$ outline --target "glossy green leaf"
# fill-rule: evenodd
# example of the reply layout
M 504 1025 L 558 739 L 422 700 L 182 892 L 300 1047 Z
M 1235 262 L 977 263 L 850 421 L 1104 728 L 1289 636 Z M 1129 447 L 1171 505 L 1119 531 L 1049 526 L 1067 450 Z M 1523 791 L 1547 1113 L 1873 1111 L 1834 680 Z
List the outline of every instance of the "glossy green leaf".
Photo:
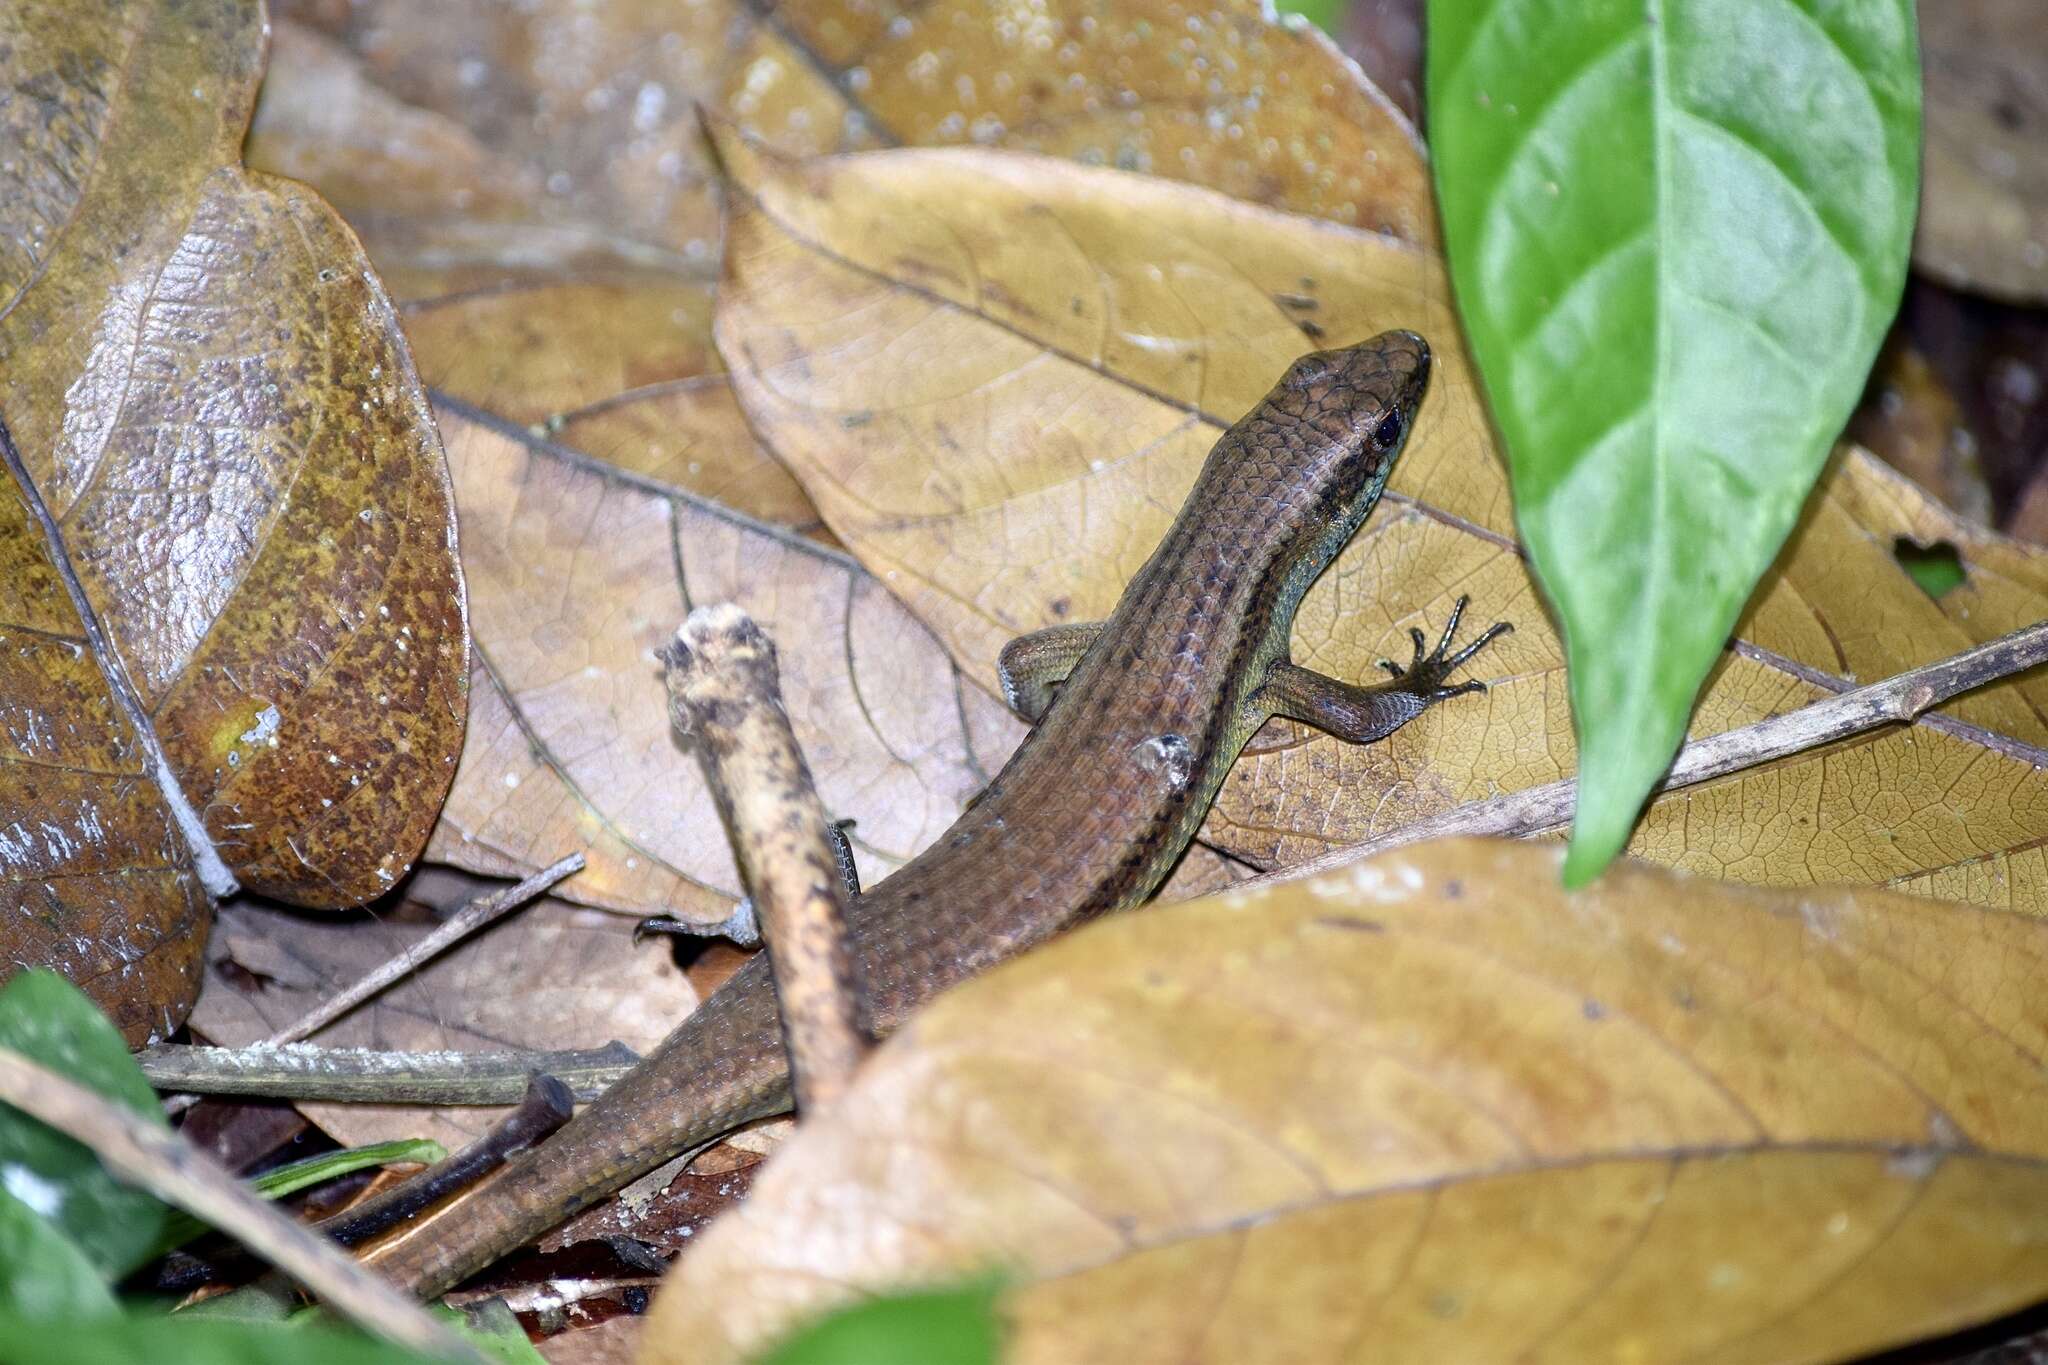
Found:
M 830 1314 L 764 1357 L 759 1365 L 995 1365 L 1000 1356 L 1000 1325 L 994 1307 L 998 1285 L 990 1280 L 953 1289 L 913 1292 L 877 1297 Z
M 165 1222 L 166 1208 L 153 1197 L 115 1181 L 88 1148 L 5 1105 L 0 1105 L 0 1187 L 49 1221 L 78 1246 L 104 1277 L 119 1278 L 152 1255 Z M 20 972 L 0 992 L 0 1046 L 8 1047 L 160 1123 L 164 1122 L 156 1095 L 128 1053 L 124 1040 L 98 1008 L 65 978 L 45 969 Z
M 118 1310 L 104 1278 L 79 1247 L 50 1222 L 16 1198 L 0 1190 L 0 1313 L 39 1319 L 82 1319 L 112 1314 Z
M 1918 185 L 1919 84 L 1911 0 L 1433 0 L 1429 10 L 1428 122 L 1456 298 L 1509 459 L 1518 523 L 1566 641 L 1582 785 L 1565 880 L 1584 882 L 1623 846 L 1644 799 L 1681 742 L 1691 705 L 1755 584 L 1783 543 L 1859 392 L 1902 289 Z
M 324 1153 L 280 1166 L 252 1179 L 249 1184 L 264 1198 L 277 1199 L 360 1170 L 400 1163 L 430 1165 L 447 1156 L 445 1146 L 433 1140 L 415 1139 L 391 1141 Z M 205 1233 L 208 1224 L 181 1211 L 171 1210 L 156 1254 L 170 1251 Z
M 136 1315 L 83 1322 L 38 1322 L 0 1317 L 0 1365 L 111 1365 L 116 1362 L 148 1362 L 152 1365 L 331 1365 L 430 1365 L 433 1359 L 361 1336 L 321 1328 Z

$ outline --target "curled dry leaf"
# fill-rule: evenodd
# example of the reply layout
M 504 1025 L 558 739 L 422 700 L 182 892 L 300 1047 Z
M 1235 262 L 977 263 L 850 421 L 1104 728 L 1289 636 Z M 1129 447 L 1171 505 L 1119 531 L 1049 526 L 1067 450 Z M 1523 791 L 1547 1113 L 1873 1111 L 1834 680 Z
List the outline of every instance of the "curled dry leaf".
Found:
M 311 906 L 355 904 L 388 888 L 420 849 L 451 777 L 465 712 L 466 633 L 447 479 L 428 412 L 389 304 L 349 230 L 304 187 L 241 170 L 238 151 L 260 68 L 264 21 L 257 2 L 206 5 L 30 2 L 0 13 L 0 141 L 12 149 L 0 205 L 0 405 L 13 487 L 4 521 L 11 612 L 9 760 L 30 816 L 11 827 L 26 852 L 8 868 L 8 960 L 50 960 L 49 939 L 132 1033 L 171 1026 L 189 1003 L 202 911 L 163 813 L 178 814 L 199 873 L 223 866 L 248 887 Z M 162 807 L 134 790 L 146 770 L 162 790 Z
M 1439 706 L 1384 743 L 1358 748 L 1280 723 L 1253 741 L 1204 828 L 1208 841 L 1259 866 L 1277 867 L 1460 803 L 1570 775 L 1573 755 L 1559 649 L 1514 541 L 1508 496 L 1433 252 L 1386 237 L 1268 211 L 1189 187 L 1030 157 L 968 151 L 897 151 L 792 164 L 726 132 L 719 141 L 736 188 L 716 334 L 753 427 L 799 475 L 833 531 L 945 640 L 970 677 L 988 676 L 1004 640 L 1050 623 L 1101 618 L 1176 512 L 1204 452 L 1302 350 L 1399 326 L 1420 329 L 1436 347 L 1431 389 L 1383 506 L 1302 605 L 1292 645 L 1295 660 L 1340 677 L 1374 677 L 1379 658 L 1406 656 L 1406 629 L 1440 624 L 1458 595 L 1518 628 L 1481 660 L 1489 694 Z M 2017 679 L 1948 707 L 1975 731 L 1893 730 L 1657 802 L 1630 847 L 1656 860 L 1751 882 L 1930 878 L 1943 892 L 2004 901 L 2040 883 L 2048 818 L 2047 681 Z M 2048 615 L 2048 555 L 1968 527 L 1854 449 L 1841 453 L 1694 714 L 1696 736 L 1720 732 L 1946 655 Z M 1913 584 L 1891 553 L 1897 537 L 1959 546 L 1970 581 L 1935 602 Z
M 1400 851 L 1331 877 L 1139 912 L 1088 928 L 944 996 L 877 1053 L 837 1109 L 793 1137 L 738 1211 L 705 1234 L 665 1285 L 648 1324 L 643 1362 L 741 1360 L 806 1316 L 867 1290 L 948 1280 L 1000 1265 L 1013 1277 L 1002 1304 L 1015 1360 L 1831 1360 L 1959 1327 L 2048 1294 L 2047 1008 L 2034 988 L 2048 940 L 2041 921 L 1869 890 L 1763 891 L 1625 864 L 1581 894 L 1559 890 L 1555 848 L 1450 840 Z
M 2026 0 L 1948 0 L 1919 7 L 1926 107 L 1926 141 L 1922 208 L 1913 260 L 1922 270 L 1958 287 L 2031 304 L 2048 300 L 2048 48 L 2038 7 Z
M 463 550 L 477 638 L 478 687 L 468 749 L 434 844 L 435 856 L 497 872 L 549 861 L 564 846 L 583 849 L 589 866 L 568 885 L 608 906 L 717 923 L 741 892 L 731 849 L 696 760 L 671 733 L 658 650 L 694 605 L 739 601 L 777 640 L 786 702 L 829 813 L 859 821 L 849 833 L 866 879 L 878 878 L 938 835 L 1012 747 L 1021 729 L 987 694 L 966 685 L 936 640 L 845 556 L 447 406 L 441 416 L 463 518 Z

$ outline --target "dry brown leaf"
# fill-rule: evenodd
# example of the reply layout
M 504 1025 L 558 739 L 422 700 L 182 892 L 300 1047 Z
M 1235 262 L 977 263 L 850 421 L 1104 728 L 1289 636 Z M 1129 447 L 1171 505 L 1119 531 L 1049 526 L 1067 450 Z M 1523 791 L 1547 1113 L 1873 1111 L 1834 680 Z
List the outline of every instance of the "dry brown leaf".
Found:
M 424 375 L 437 388 L 666 483 L 808 532 L 817 522 L 796 484 L 747 437 L 708 343 L 709 279 L 718 234 L 711 171 L 691 112 L 699 105 L 728 112 L 747 129 L 805 153 L 896 141 L 988 143 L 1054 151 L 1216 185 L 1261 202 L 1434 239 L 1428 178 L 1407 124 L 1312 27 L 1279 24 L 1251 0 L 1204 5 L 1135 0 L 1112 11 L 1069 0 L 993 25 L 972 5 L 793 4 L 771 9 L 725 0 L 679 8 L 662 0 L 592 7 L 567 0 L 471 7 L 302 0 L 282 4 L 271 70 L 250 140 L 250 160 L 316 183 L 354 222 L 401 300 Z
M 1491 692 L 1436 708 L 1386 742 L 1361 749 L 1279 723 L 1253 741 L 1204 828 L 1210 842 L 1261 867 L 1277 867 L 1453 806 L 1570 774 L 1573 753 L 1559 647 L 1514 542 L 1508 497 L 1434 254 L 1394 240 L 1262 209 L 1188 187 L 1028 157 L 966 151 L 900 151 L 790 164 L 729 135 L 720 142 L 738 187 L 717 334 L 753 427 L 797 473 L 834 532 L 936 631 L 970 677 L 987 677 L 1004 640 L 1048 622 L 1101 618 L 1173 517 L 1206 449 L 1311 342 L 1304 318 L 1332 345 L 1398 325 L 1420 329 L 1437 347 L 1432 388 L 1384 505 L 1301 607 L 1293 657 L 1337 677 L 1374 677 L 1377 659 L 1404 655 L 1406 628 L 1440 625 L 1458 594 L 1518 628 L 1479 662 Z M 2008 681 L 1949 708 L 1984 735 L 1893 730 L 1658 802 L 1631 847 L 1656 860 L 1748 881 L 1935 879 L 1945 893 L 2002 901 L 2030 887 L 2048 823 L 2047 681 Z M 1859 451 L 1840 456 L 1695 713 L 1694 734 L 1716 733 L 1809 703 L 1842 679 L 1876 680 L 2048 616 L 2048 556 L 1963 524 Z M 1935 602 L 1914 586 L 1892 555 L 1897 537 L 1958 546 L 1971 581 Z
M 738 1210 L 703 1236 L 658 1295 L 641 1360 L 711 1365 L 759 1348 L 795 1321 L 863 1291 L 1005 1268 L 1009 1361 L 1835 1360 L 1980 1320 L 2048 1293 L 2048 1006 L 2035 988 L 2048 942 L 2040 921 L 1869 890 L 1758 891 L 1625 864 L 1580 894 L 1558 888 L 1556 849 L 1457 840 L 1410 848 L 1329 877 L 1139 912 L 1088 928 L 945 995 L 875 1055 L 840 1106 L 793 1137 Z
M 614 915 L 543 899 L 424 967 L 317 1036 L 319 1045 L 416 1051 L 596 1048 L 615 1040 L 643 1053 L 696 1004 L 696 995 L 661 943 L 633 944 L 630 925 Z M 192 1017 L 195 1026 L 221 1046 L 247 1046 L 294 1022 L 326 998 L 418 941 L 436 926 L 429 916 L 386 922 L 368 916 L 317 920 L 244 901 L 221 908 L 206 989 Z M 429 1136 L 454 1149 L 481 1135 L 505 1110 L 497 1108 L 301 1103 L 298 1108 L 339 1142 L 350 1144 Z
M 1961 288 L 2034 304 L 2048 299 L 2048 33 L 2035 0 L 1944 0 L 1918 8 L 1925 84 L 1926 142 L 1922 204 L 1913 262 L 1925 272 Z
M 722 104 L 742 127 L 790 150 L 815 153 L 853 148 L 828 140 L 834 124 L 856 119 L 858 131 L 883 144 L 997 146 L 1045 153 L 1205 185 L 1249 201 L 1431 243 L 1437 234 L 1429 182 L 1407 122 L 1315 26 L 1230 0 L 1122 0 L 1116 5 L 1057 3 L 997 13 L 975 0 L 873 4 L 862 0 L 798 0 L 770 7 L 742 88 Z
M 755 446 L 739 417 L 708 340 L 716 212 L 701 179 L 692 92 L 644 29 L 653 17 L 625 5 L 602 11 L 410 6 L 381 18 L 364 11 L 336 30 L 373 54 L 365 57 L 312 28 L 281 22 L 250 142 L 250 160 L 321 186 L 357 227 L 402 304 L 408 335 L 432 387 L 681 490 L 705 494 L 756 517 L 814 530 L 816 517 L 790 476 Z M 650 128 L 619 155 L 636 163 L 687 158 L 688 186 L 669 186 L 643 205 L 644 176 L 616 181 L 587 149 L 622 135 L 606 112 L 633 79 L 669 98 L 635 97 Z M 517 82 L 565 80 L 571 69 L 545 62 L 487 65 L 476 53 L 556 47 L 564 27 L 599 30 L 605 54 L 596 68 L 570 66 L 596 85 L 572 102 L 565 87 L 527 88 Z M 421 85 L 419 73 L 439 61 L 437 76 Z M 689 48 L 677 60 L 693 65 L 702 54 Z
M 1090 6 L 1054 7 L 1022 29 L 999 25 L 967 47 L 926 37 L 962 31 L 966 9 L 877 11 L 817 3 L 781 8 L 768 22 L 747 6 L 618 4 L 599 9 L 550 1 L 515 8 L 286 3 L 249 156 L 320 184 L 355 221 L 400 297 L 425 376 L 441 390 L 664 487 L 706 495 L 753 516 L 812 532 L 817 515 L 787 472 L 753 443 L 709 345 L 710 169 L 694 130 L 693 102 L 729 109 L 748 126 L 806 151 L 871 144 L 892 134 L 1061 148 L 1081 158 L 1153 165 L 1163 174 L 1208 177 L 1277 204 L 1388 223 L 1419 239 L 1433 234 L 1426 173 L 1406 126 L 1317 33 L 1275 24 L 1251 2 L 1196 8 L 1150 1 L 1107 15 Z M 501 821 L 495 843 L 552 857 L 572 820 L 540 818 L 523 795 L 517 819 Z M 452 836 L 505 806 L 499 770 L 458 775 Z M 587 873 L 566 893 L 625 909 L 658 908 L 668 889 L 653 883 L 626 892 Z M 477 729 L 506 736 L 521 723 L 500 688 L 476 691 Z M 435 849 L 472 867 L 512 873 L 529 864 L 444 836 Z M 591 743 L 615 713 L 593 710 L 578 726 Z M 985 61 L 971 119 L 952 116 Z M 872 795 L 850 813 L 873 821 L 886 813 Z
M 723 920 L 740 891 L 738 872 L 698 762 L 672 735 L 656 651 L 693 606 L 728 600 L 742 603 L 778 642 L 785 698 L 828 811 L 859 823 L 849 832 L 865 879 L 878 878 L 937 836 L 1013 747 L 1022 728 L 982 691 L 964 684 L 937 641 L 844 555 L 631 477 L 600 463 L 444 406 L 441 420 L 462 513 L 462 546 L 477 645 L 475 711 L 461 773 L 435 837 L 433 856 L 494 873 L 544 865 L 569 848 L 584 850 L 589 866 L 564 888 L 595 903 L 647 915 L 669 911 L 708 924 Z
M 59 950 L 65 966 L 87 957 L 98 972 L 166 953 L 187 960 L 169 931 L 198 934 L 204 923 L 189 886 L 169 879 L 157 814 L 109 803 L 105 833 L 97 829 L 95 785 L 132 786 L 138 739 L 162 747 L 165 802 L 186 819 L 201 874 L 216 855 L 245 885 L 310 906 L 353 905 L 389 888 L 420 849 L 451 776 L 465 711 L 466 638 L 447 477 L 424 401 L 388 302 L 350 232 L 304 187 L 242 171 L 238 153 L 260 66 L 264 16 L 255 1 L 202 7 L 164 3 L 31 3 L 0 12 L 0 142 L 11 148 L 0 216 L 0 416 L 12 438 L 11 475 L 34 516 L 7 515 L 7 560 L 35 567 L 15 591 L 46 595 L 55 634 L 15 653 L 20 705 L 48 699 L 47 686 L 82 688 L 79 708 L 39 714 L 46 730 L 72 730 L 72 751 L 38 778 L 24 809 L 42 812 L 33 838 L 58 859 L 25 862 L 8 896 L 42 926 L 32 935 L 103 941 Z M 132 982 L 142 1000 L 110 1003 L 130 1030 L 169 1023 L 190 1003 L 191 972 L 172 966 Z M 126 717 L 96 742 L 81 727 L 110 724 L 109 708 L 80 673 L 104 672 Z M 65 770 L 95 742 L 108 762 Z M 10 937 L 10 961 L 47 956 Z M 126 866 L 136 875 L 116 889 L 106 876 Z M 33 626 L 38 613 L 17 608 L 9 620 Z M 112 914 L 137 920 L 132 941 Z
M 8 927 L 3 947 L 9 960 L 46 965 L 63 973 L 88 993 L 132 1042 L 155 1041 L 174 1032 L 198 989 L 210 901 L 191 863 L 187 845 L 152 775 L 149 756 L 93 654 L 82 623 L 49 560 L 41 529 L 11 482 L 0 499 L 0 685 L 0 918 Z
M 1048 152 L 1214 186 L 1248 200 L 1431 241 L 1436 233 L 1427 170 L 1411 155 L 1412 128 L 1313 25 L 1277 20 L 1249 0 L 1127 0 L 1111 10 L 1067 0 L 996 19 L 966 0 L 881 4 L 810 0 L 774 5 L 718 0 L 682 7 L 660 0 L 626 0 L 596 8 L 570 0 L 425 9 L 402 0 L 279 0 L 280 46 L 303 42 L 294 25 L 353 52 L 385 107 L 365 124 L 338 111 L 361 95 L 331 71 L 317 83 L 318 100 L 290 90 L 271 97 L 295 107 L 281 125 L 260 119 L 257 138 L 315 180 L 366 185 L 364 162 L 331 150 L 338 140 L 402 168 L 385 203 L 403 215 L 494 217 L 517 197 L 529 206 L 503 216 L 604 228 L 619 240 L 673 251 L 706 265 L 716 256 L 715 176 L 693 125 L 697 105 L 725 112 L 751 132 L 798 153 L 819 153 L 882 145 L 972 143 Z M 421 160 L 446 155 L 454 182 L 418 173 Z M 310 121 L 324 125 L 307 146 L 284 125 Z

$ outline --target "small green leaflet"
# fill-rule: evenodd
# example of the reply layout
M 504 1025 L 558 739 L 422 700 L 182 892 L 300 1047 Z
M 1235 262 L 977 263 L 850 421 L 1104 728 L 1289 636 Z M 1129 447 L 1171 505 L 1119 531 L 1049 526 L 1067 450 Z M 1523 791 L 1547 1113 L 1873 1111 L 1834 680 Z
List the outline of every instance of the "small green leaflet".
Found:
M 873 1298 L 839 1310 L 811 1325 L 758 1361 L 756 1365 L 995 1365 L 999 1359 L 1000 1327 L 994 1307 L 999 1285 L 992 1280 L 950 1289 L 911 1291 Z
M 1920 97 L 1914 9 L 1909 0 L 1432 0 L 1428 14 L 1428 122 L 1456 299 L 1508 456 L 1519 528 L 1564 634 L 1582 781 L 1565 881 L 1582 885 L 1617 853 L 1683 737 L 1690 708 L 1753 589 L 1784 541 L 1861 389 L 1902 290 L 1918 192 Z
M 393 1164 L 432 1165 L 448 1155 L 440 1143 L 425 1139 L 403 1139 L 324 1153 L 292 1162 L 253 1178 L 249 1183 L 258 1194 L 269 1199 L 277 1199 L 360 1170 Z M 205 1233 L 207 1224 L 179 1210 L 170 1210 L 156 1254 L 173 1250 Z

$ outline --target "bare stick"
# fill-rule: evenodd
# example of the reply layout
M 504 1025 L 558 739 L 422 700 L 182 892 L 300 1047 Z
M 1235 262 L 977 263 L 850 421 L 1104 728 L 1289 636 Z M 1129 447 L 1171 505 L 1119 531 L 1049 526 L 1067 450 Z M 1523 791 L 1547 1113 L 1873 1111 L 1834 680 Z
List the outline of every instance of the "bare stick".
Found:
M 365 1103 L 500 1106 L 519 1102 L 533 1073 L 542 1072 L 563 1080 L 579 1103 L 590 1100 L 640 1060 L 635 1052 L 616 1041 L 601 1049 L 560 1051 L 402 1052 L 349 1048 L 324 1048 L 309 1044 L 257 1045 L 242 1049 L 164 1044 L 143 1048 L 134 1056 L 146 1077 L 158 1090 Z
M 1673 791 L 1827 744 L 1888 724 L 1915 722 L 1929 708 L 1955 696 L 2048 661 L 2048 622 L 2039 623 L 1950 657 L 1759 722 L 1685 745 L 1656 791 Z M 1452 809 L 1378 836 L 1236 884 L 1235 889 L 1293 880 L 1340 868 L 1378 853 L 1435 838 L 1456 835 L 1505 835 L 1523 837 L 1560 828 L 1570 822 L 1576 799 L 1577 779 L 1566 779 Z M 1950 718 L 1927 717 L 1923 725 Z M 1938 727 L 1953 733 L 1954 724 Z
M 223 1230 L 296 1279 L 336 1311 L 373 1334 L 412 1349 L 467 1361 L 482 1361 L 468 1345 L 374 1273 L 360 1266 L 332 1243 L 274 1209 L 182 1137 L 9 1049 L 0 1048 L 0 1099 L 88 1146 L 115 1175 Z
M 782 705 L 774 645 L 751 618 L 733 604 L 694 610 L 664 654 L 673 723 L 701 741 L 713 792 L 730 827 L 769 951 L 799 1110 L 812 1113 L 836 1100 L 872 1043 L 863 1019 L 846 932 L 845 891 L 828 835 L 828 823 Z
M 306 1038 L 378 994 L 426 962 L 584 867 L 584 855 L 574 852 L 511 887 L 471 900 L 423 939 L 375 969 L 295 1022 L 263 1041 L 279 1046 Z

